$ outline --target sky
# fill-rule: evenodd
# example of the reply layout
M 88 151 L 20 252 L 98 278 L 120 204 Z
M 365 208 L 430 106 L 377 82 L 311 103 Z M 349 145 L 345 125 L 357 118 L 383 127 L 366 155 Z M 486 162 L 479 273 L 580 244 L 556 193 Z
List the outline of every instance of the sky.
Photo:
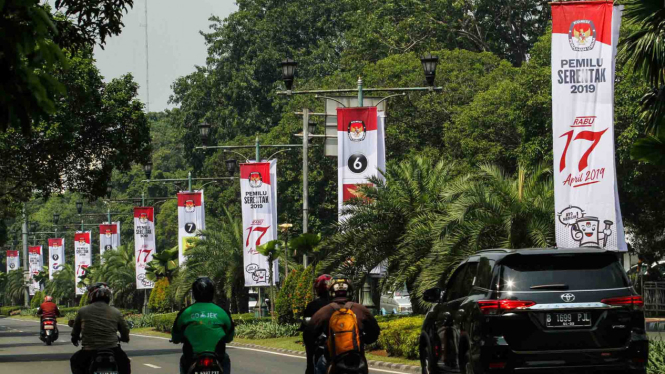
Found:
M 233 0 L 134 0 L 134 6 L 123 18 L 124 27 L 120 35 L 109 38 L 103 50 L 98 46 L 94 49 L 97 66 L 107 82 L 129 72 L 140 85 L 139 97 L 142 102 L 147 103 L 145 45 L 145 6 L 148 1 L 149 80 L 150 94 L 149 111 L 157 112 L 174 106 L 168 104 L 169 97 L 172 93 L 171 84 L 179 77 L 189 74 L 195 70 L 195 65 L 204 65 L 207 54 L 205 42 L 199 31 L 208 31 L 210 23 L 207 18 L 214 15 L 223 19 L 238 9 Z

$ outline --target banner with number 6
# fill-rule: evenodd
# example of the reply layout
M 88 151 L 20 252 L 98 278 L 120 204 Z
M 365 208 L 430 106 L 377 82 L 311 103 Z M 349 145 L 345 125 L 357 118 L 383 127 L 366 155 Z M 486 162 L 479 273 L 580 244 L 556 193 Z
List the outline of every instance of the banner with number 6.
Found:
M 277 219 L 276 186 L 277 181 L 276 170 L 276 160 L 269 162 L 253 163 L 240 165 L 242 214 L 243 222 L 244 246 L 245 287 L 269 286 L 269 265 L 267 257 L 258 253 L 257 247 L 277 238 Z M 278 264 L 276 260 L 273 265 L 273 284 L 277 282 L 278 270 Z
M 135 255 L 136 261 L 135 267 L 136 271 L 136 281 L 137 289 L 150 289 L 154 288 L 154 282 L 146 278 L 146 265 L 151 261 L 156 248 L 155 239 L 154 212 L 154 207 L 135 207 L 134 212 Z
M 178 204 L 178 233 L 179 255 L 179 264 L 183 265 L 186 261 L 185 253 L 191 246 L 191 238 L 199 235 L 200 231 L 205 229 L 205 219 L 204 196 L 203 190 L 191 192 L 181 192 L 177 194 Z
M 616 251 L 627 251 L 619 201 L 615 167 L 614 121 L 614 98 L 615 60 L 620 28 L 622 7 L 613 5 L 612 1 L 581 1 L 577 2 L 552 2 L 552 93 L 553 127 L 554 181 L 556 219 L 556 245 L 563 248 L 598 247 Z

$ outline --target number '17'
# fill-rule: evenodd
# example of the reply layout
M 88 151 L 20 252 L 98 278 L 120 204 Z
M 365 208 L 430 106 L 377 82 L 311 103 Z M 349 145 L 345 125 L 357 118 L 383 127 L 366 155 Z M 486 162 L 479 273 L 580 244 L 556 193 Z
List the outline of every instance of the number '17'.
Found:
M 574 139 L 573 138 L 574 130 L 568 131 L 559 137 L 566 137 L 566 144 L 562 155 L 560 161 L 560 172 L 566 168 L 566 158 L 568 149 L 570 144 L 572 140 L 588 140 L 593 142 L 586 152 L 581 156 L 578 166 L 579 171 L 583 171 L 584 169 L 588 167 L 588 159 L 590 155 L 600 141 L 602 136 L 607 130 L 606 128 L 605 130 L 596 132 L 590 131 L 583 131 L 577 134 Z

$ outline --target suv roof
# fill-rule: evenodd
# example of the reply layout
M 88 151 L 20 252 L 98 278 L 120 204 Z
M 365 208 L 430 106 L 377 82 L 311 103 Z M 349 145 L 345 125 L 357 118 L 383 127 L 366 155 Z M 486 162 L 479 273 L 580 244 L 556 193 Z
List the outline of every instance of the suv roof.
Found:
M 496 259 L 498 259 L 514 255 L 536 255 L 559 254 L 590 254 L 613 253 L 613 251 L 609 251 L 599 248 L 580 247 L 582 248 L 534 248 L 512 249 L 499 248 L 482 250 L 475 253 L 474 256 L 490 257 Z

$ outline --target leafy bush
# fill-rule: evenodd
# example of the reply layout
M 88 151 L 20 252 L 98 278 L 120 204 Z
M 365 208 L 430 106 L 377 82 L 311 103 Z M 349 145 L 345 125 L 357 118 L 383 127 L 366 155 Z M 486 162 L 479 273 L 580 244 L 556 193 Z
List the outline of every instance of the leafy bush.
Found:
M 70 313 L 72 313 L 76 314 L 81 307 L 59 307 L 60 312 L 62 315 L 66 315 Z
M 170 312 L 172 303 L 171 296 L 171 287 L 168 278 L 161 278 L 155 283 L 154 288 L 151 292 L 148 305 L 150 309 L 156 313 L 163 313 Z
M 384 318 L 378 323 L 381 329 L 381 333 L 378 341 L 374 348 L 381 349 L 385 349 L 390 356 L 396 356 L 414 359 L 418 358 L 419 339 L 421 331 L 421 327 L 423 322 L 423 316 L 411 316 L 413 317 L 389 318 Z
M 153 314 L 129 314 L 124 317 L 126 321 L 130 326 L 131 328 L 135 328 L 154 327 Z
M 38 308 L 31 308 L 29 309 L 21 309 L 20 311 L 20 315 L 23 316 L 27 316 L 36 317 L 37 315 Z
M 232 315 L 232 318 L 235 325 L 241 325 L 262 321 L 270 321 L 273 319 L 269 316 L 265 317 L 257 317 L 252 313 L 246 313 L 242 314 Z
M 86 292 L 85 291 L 81 297 L 79 304 L 79 307 L 82 307 L 88 305 L 88 293 Z
M 658 374 L 665 373 L 665 341 L 661 340 L 650 340 L 649 345 L 649 362 L 647 372 L 649 374 Z
M 299 324 L 280 324 L 269 321 L 261 321 L 257 322 L 237 325 L 235 329 L 235 336 L 239 338 L 254 339 L 264 339 L 284 337 L 291 337 L 299 335 Z
M 0 307 L 0 315 L 7 316 L 11 315 L 11 312 L 16 311 L 20 311 L 21 307 L 19 306 L 3 306 L 5 307 Z
M 174 312 L 175 313 L 159 314 L 153 315 L 152 321 L 153 325 L 152 327 L 156 330 L 163 332 L 170 333 L 178 313 Z
M 44 297 L 45 297 L 44 292 L 40 291 L 36 291 L 30 302 L 30 308 L 39 308 L 39 307 L 43 301 Z
M 314 268 L 312 267 L 308 267 L 299 273 L 297 278 L 297 283 L 293 294 L 292 301 L 293 318 L 298 321 L 302 316 L 307 304 L 314 299 L 314 294 L 313 287 L 315 279 L 313 272 Z
M 300 274 L 300 270 L 293 269 L 289 274 L 278 294 L 275 303 L 275 310 L 279 323 L 291 323 L 295 322 L 292 303 L 294 295 Z

